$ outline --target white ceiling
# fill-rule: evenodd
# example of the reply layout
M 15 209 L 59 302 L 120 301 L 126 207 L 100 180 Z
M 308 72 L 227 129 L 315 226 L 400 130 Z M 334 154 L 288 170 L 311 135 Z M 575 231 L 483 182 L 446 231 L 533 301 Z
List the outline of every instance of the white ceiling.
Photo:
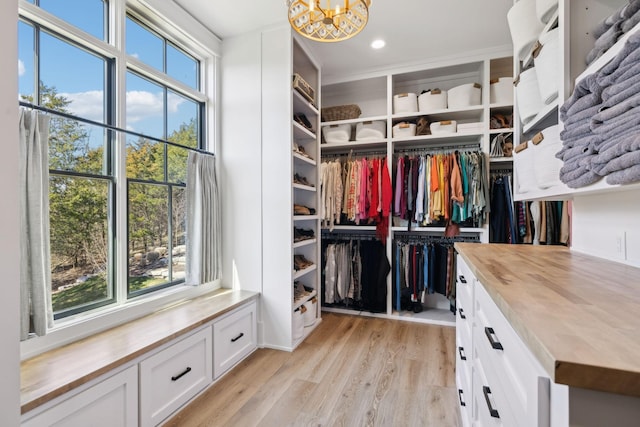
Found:
M 322 67 L 324 77 L 355 74 L 365 71 L 389 68 L 399 64 L 429 62 L 435 58 L 458 57 L 474 51 L 508 49 L 511 44 L 506 18 L 507 11 L 513 4 L 513 0 L 372 0 L 369 23 L 363 31 L 352 39 L 336 43 L 321 43 L 308 41 L 307 45 Z M 222 39 L 253 31 L 265 27 L 288 24 L 286 0 L 174 0 Z M 382 50 L 372 50 L 369 45 L 376 38 L 384 38 L 387 44 Z

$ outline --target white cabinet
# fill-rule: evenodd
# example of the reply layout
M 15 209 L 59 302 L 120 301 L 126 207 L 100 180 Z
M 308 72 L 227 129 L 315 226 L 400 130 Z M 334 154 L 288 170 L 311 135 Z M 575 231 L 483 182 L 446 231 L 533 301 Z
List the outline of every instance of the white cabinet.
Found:
M 256 303 L 253 302 L 245 306 L 216 321 L 213 326 L 213 349 L 214 375 L 216 379 L 253 351 L 257 346 L 256 323 Z
M 133 427 L 138 425 L 138 370 L 136 364 L 119 373 L 112 375 L 81 392 L 73 394 L 50 407 L 35 410 L 23 417 L 22 425 L 28 427 L 56 426 L 61 427 L 111 427 L 116 426 Z
M 470 421 L 472 417 L 473 404 L 472 397 L 473 335 L 472 336 L 473 308 L 473 290 L 475 279 L 465 262 L 459 257 L 457 261 L 456 308 L 457 312 L 456 319 L 456 383 L 458 390 L 459 403 L 461 408 L 463 426 L 471 426 Z
M 144 360 L 140 364 L 140 425 L 145 426 L 157 425 L 169 415 L 188 401 L 212 382 L 212 370 L 213 366 L 212 357 L 212 341 L 211 325 L 177 342 Z

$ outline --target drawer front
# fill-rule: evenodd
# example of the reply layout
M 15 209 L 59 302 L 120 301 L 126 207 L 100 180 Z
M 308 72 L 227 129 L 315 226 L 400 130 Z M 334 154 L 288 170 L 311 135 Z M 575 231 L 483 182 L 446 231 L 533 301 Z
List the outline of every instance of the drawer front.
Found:
M 520 425 L 546 425 L 548 421 L 548 410 L 544 409 L 549 405 L 541 397 L 544 393 L 546 374 L 482 286 L 476 286 L 476 325 L 473 338 L 478 356 L 482 361 L 487 380 L 494 385 L 493 392 L 497 399 L 501 400 L 512 409 L 518 420 Z
M 142 426 L 151 426 L 156 425 L 192 398 L 212 382 L 212 332 L 209 326 L 181 340 L 150 357 L 140 362 L 140 414 Z
M 473 360 L 472 349 L 471 345 L 464 342 L 461 338 L 457 332 L 456 337 L 456 372 L 461 374 L 465 376 L 466 383 L 470 385 L 471 383 L 471 377 Z
M 473 310 L 474 308 L 472 303 L 474 295 L 473 290 L 474 284 L 477 280 L 462 257 L 458 256 L 456 260 L 457 269 L 456 286 L 456 295 L 468 309 L 465 310 L 468 314 L 473 315 Z
M 496 401 L 495 388 L 487 381 L 482 364 L 479 359 L 476 359 L 474 364 L 473 379 L 473 412 L 475 425 L 486 427 L 513 426 L 517 426 L 520 424 L 509 424 L 503 419 L 509 410 Z
M 472 339 L 472 330 L 473 320 L 471 314 L 470 315 L 472 305 L 466 305 L 464 301 L 458 296 L 456 299 L 456 334 L 464 345 L 471 349 Z
M 462 422 L 462 426 L 465 427 L 471 426 L 472 408 L 472 400 L 470 384 L 464 373 L 462 373 L 456 369 L 456 382 L 458 401 Z
M 257 325 L 256 314 L 256 305 L 255 301 L 240 308 L 214 323 L 213 328 L 214 342 L 213 346 L 214 350 L 214 372 L 215 378 L 217 378 L 257 348 L 257 340 L 256 329 Z

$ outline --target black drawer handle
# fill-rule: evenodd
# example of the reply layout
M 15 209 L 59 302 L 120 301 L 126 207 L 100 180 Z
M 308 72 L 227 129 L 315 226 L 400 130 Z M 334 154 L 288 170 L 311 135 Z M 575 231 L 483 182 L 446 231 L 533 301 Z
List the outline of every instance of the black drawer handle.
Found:
M 460 282 L 464 284 L 467 284 L 467 281 L 465 277 L 463 276 L 465 275 L 460 275 L 459 278 Z
M 464 314 L 464 310 L 461 308 L 458 309 L 461 319 L 466 319 L 466 315 Z
M 184 371 L 176 376 L 172 376 L 171 379 L 172 381 L 176 381 L 178 380 L 185 375 L 191 371 L 192 369 L 191 367 L 187 367 Z
M 462 347 L 458 347 L 459 353 L 461 360 L 465 361 L 467 360 L 466 356 L 464 352 L 464 348 Z
M 459 399 L 461 407 L 462 406 L 466 406 L 466 404 L 463 399 L 463 390 L 461 389 L 458 390 L 459 395 Z
M 483 386 L 483 392 L 491 417 L 498 418 L 500 418 L 498 411 L 494 409 L 490 398 L 489 395 L 491 392 L 490 388 L 487 386 Z
M 231 339 L 231 342 L 235 342 L 242 338 L 244 335 L 244 333 L 240 333 L 237 337 Z
M 503 350 L 503 346 L 495 336 L 495 333 L 493 329 L 489 327 L 485 327 L 485 333 L 493 349 L 499 350 Z

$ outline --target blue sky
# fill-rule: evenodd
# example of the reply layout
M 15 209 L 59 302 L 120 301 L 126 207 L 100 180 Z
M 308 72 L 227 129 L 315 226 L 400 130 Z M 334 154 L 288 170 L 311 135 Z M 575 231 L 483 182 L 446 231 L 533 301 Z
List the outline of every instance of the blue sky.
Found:
M 106 61 L 102 58 L 67 44 L 44 32 L 40 36 L 40 78 L 46 86 L 55 86 L 58 93 L 70 100 L 69 110 L 74 114 L 98 121 L 104 121 L 104 86 Z M 164 109 L 163 88 L 129 72 L 126 79 L 127 102 L 127 129 L 163 138 L 162 118 Z M 40 7 L 100 39 L 104 39 L 103 28 L 103 0 L 40 0 Z M 127 53 L 162 71 L 163 65 L 163 40 L 127 19 Z M 19 89 L 21 95 L 34 94 L 34 61 L 34 28 L 22 21 L 19 26 L 19 47 L 18 51 Z M 167 50 L 167 74 L 193 87 L 196 83 L 196 62 L 169 44 Z M 168 124 L 167 135 L 178 128 L 181 123 L 187 122 L 197 114 L 196 104 L 170 91 L 167 97 Z

